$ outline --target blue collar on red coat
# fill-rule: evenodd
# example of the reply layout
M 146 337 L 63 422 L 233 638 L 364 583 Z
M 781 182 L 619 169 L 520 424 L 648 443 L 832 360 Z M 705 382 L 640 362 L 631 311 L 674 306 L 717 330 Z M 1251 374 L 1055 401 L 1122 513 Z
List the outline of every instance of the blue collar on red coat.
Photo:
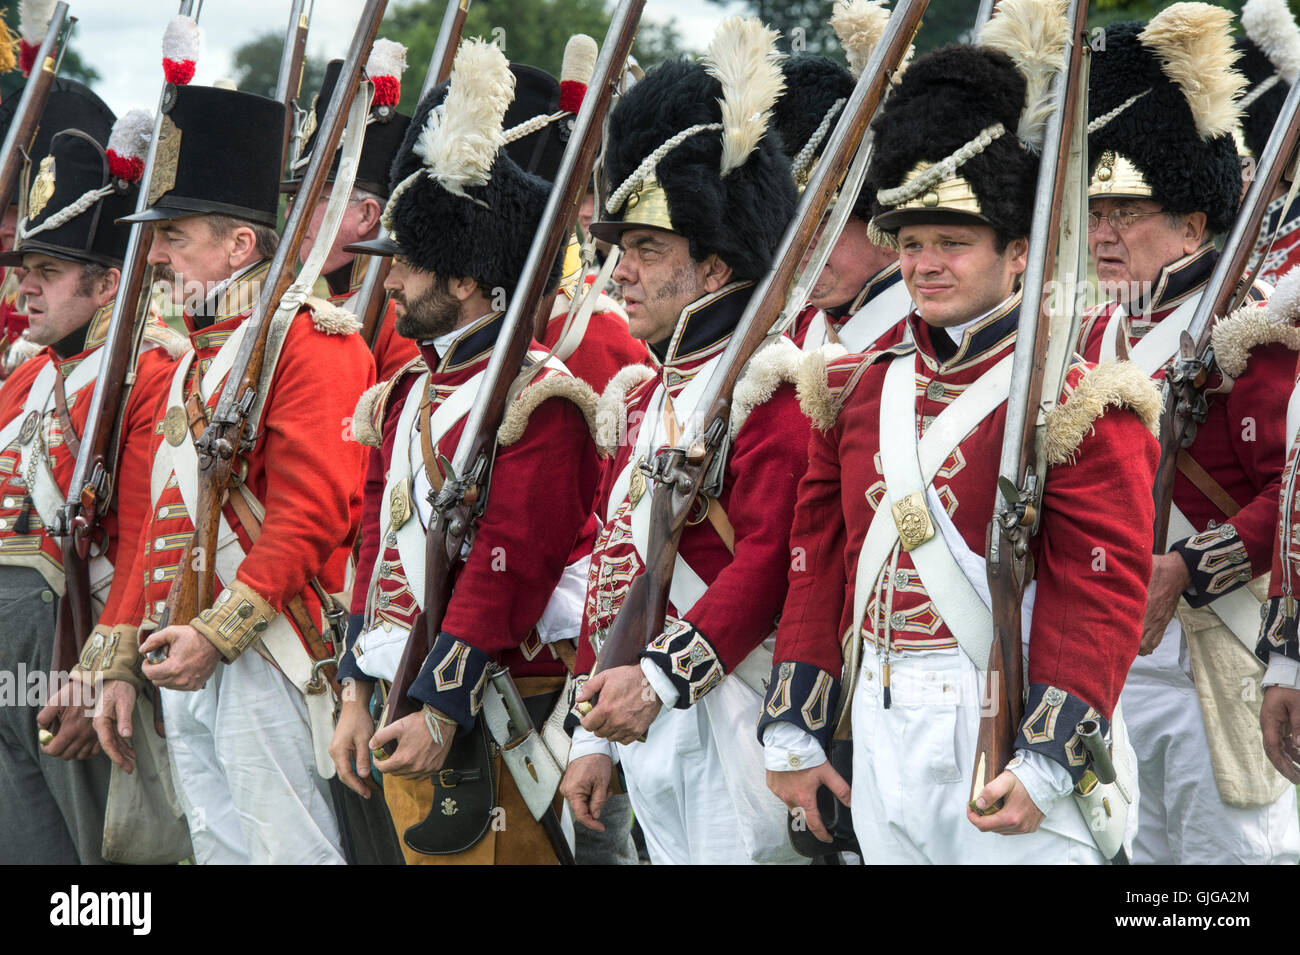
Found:
M 928 365 L 945 372 L 957 370 L 983 361 L 987 356 L 1004 348 L 1007 343 L 1014 340 L 1020 318 L 1022 294 L 1019 290 L 965 330 L 955 352 L 951 354 L 951 339 L 945 329 L 931 327 L 922 320 L 918 312 L 914 310 L 907 319 L 919 352 Z M 936 336 L 944 336 L 944 346 L 935 348 Z M 943 359 L 938 358 L 940 354 L 950 356 Z
M 1159 274 L 1152 290 L 1148 305 L 1144 303 L 1142 307 L 1154 315 L 1174 309 L 1190 296 L 1200 291 L 1211 277 L 1218 255 L 1213 245 L 1208 243 L 1194 252 L 1164 266 Z
M 844 306 L 827 310 L 827 312 L 837 318 L 854 315 L 873 300 L 902 281 L 900 262 L 896 260 L 873 275 L 851 302 Z
M 453 372 L 478 362 L 490 354 L 502 327 L 505 313 L 497 311 L 488 313 L 464 328 L 459 335 L 446 350 L 446 355 L 440 355 L 430 342 L 419 342 L 417 346 L 427 365 L 437 374 Z
M 649 345 L 653 357 L 664 367 L 693 363 L 721 351 L 735 329 L 751 297 L 754 287 L 753 282 L 734 282 L 693 302 L 684 309 L 673 337 Z

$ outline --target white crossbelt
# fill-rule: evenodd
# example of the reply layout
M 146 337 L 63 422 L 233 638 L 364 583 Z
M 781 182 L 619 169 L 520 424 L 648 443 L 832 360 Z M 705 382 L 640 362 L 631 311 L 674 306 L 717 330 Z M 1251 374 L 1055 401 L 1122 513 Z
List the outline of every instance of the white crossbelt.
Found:
M 915 353 L 894 358 L 886 372 L 880 415 L 882 440 L 886 434 L 897 440 L 880 441 L 886 489 L 869 526 L 859 557 L 855 580 L 854 621 L 861 628 L 869 597 L 899 537 L 892 513 L 892 504 L 914 491 L 926 493 L 937 472 L 956 447 L 1007 398 L 1014 356 L 1008 355 L 966 389 L 932 423 L 918 442 L 915 407 Z M 993 630 L 991 614 L 953 557 L 941 533 L 908 552 L 945 625 L 981 672 L 986 668 Z
M 53 400 L 56 377 L 61 373 L 56 363 L 50 360 L 42 369 L 29 390 L 21 413 L 0 435 L 0 447 L 7 447 L 14 439 L 13 431 L 20 430 L 24 420 L 35 414 L 37 424 L 28 440 L 20 445 L 21 471 L 35 510 L 45 527 L 49 527 L 67 499 L 67 490 L 59 485 L 54 475 L 44 436 L 46 432 L 45 424 Z M 65 395 L 73 396 L 93 383 L 98 377 L 104 356 L 102 347 L 80 362 L 65 380 Z M 103 555 L 90 559 L 89 574 L 92 596 L 101 599 L 112 582 L 113 566 Z M 57 588 L 61 597 L 63 588 Z
M 1138 343 L 1130 348 L 1129 360 L 1141 367 L 1144 373 L 1149 377 L 1159 370 L 1178 352 L 1181 335 L 1188 327 L 1200 302 L 1201 294 L 1197 293 L 1182 303 L 1169 315 L 1154 325 Z M 1128 313 L 1119 305 L 1110 316 L 1101 344 L 1099 361 L 1109 361 L 1118 359 L 1116 344 L 1119 330 Z
M 836 334 L 840 341 L 849 352 L 858 353 L 866 351 L 893 327 L 906 319 L 912 309 L 912 300 L 905 284 L 901 279 L 867 303 L 848 319 Z M 817 349 L 827 342 L 828 317 L 825 312 L 819 310 L 810 324 L 803 350 L 810 351 Z

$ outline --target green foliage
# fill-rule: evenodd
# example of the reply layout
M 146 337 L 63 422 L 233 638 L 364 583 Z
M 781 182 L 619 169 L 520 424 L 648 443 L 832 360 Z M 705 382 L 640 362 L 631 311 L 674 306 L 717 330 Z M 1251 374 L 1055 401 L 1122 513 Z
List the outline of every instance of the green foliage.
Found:
M 612 17 L 605 0 L 475 0 L 467 15 L 463 37 L 478 37 L 497 42 L 511 61 L 529 64 L 558 76 L 562 63 L 564 46 L 572 34 L 585 33 L 602 42 Z M 380 35 L 407 45 L 409 70 L 404 78 L 400 109 L 408 113 L 413 110 L 435 47 L 447 0 L 415 0 L 415 2 L 390 5 Z M 632 51 L 642 66 L 649 66 L 683 52 L 675 24 L 644 23 Z
M 264 34 L 236 49 L 233 56 L 235 71 L 233 78 L 240 90 L 274 98 L 279 75 L 280 63 L 284 47 L 285 33 L 272 31 Z M 308 106 L 320 85 L 325 70 L 325 60 L 305 55 L 303 76 L 299 101 L 304 106 Z

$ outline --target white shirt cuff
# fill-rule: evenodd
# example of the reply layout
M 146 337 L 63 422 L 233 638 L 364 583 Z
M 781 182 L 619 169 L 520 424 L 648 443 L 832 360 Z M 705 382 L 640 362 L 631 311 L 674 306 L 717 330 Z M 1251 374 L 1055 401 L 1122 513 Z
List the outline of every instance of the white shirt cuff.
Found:
M 815 738 L 796 725 L 781 720 L 770 724 L 764 729 L 763 738 L 765 769 L 776 772 L 789 772 L 812 768 L 826 762 L 825 752 Z
M 647 658 L 642 658 L 640 664 L 642 671 L 650 685 L 660 700 L 664 709 L 669 710 L 675 707 L 679 698 L 679 694 L 671 679 L 660 668 Z
M 596 736 L 581 726 L 577 726 L 574 731 L 568 757 L 568 764 L 584 756 L 597 755 L 604 755 L 610 758 L 613 762 L 618 763 L 617 746 L 610 741 Z
M 1069 772 L 1062 766 L 1041 753 L 1017 749 L 1015 757 L 1007 767 L 1015 774 L 1040 812 L 1047 815 L 1059 798 L 1069 793 L 1074 788 Z
M 1300 662 L 1292 659 L 1280 653 L 1270 652 L 1268 665 L 1260 687 L 1279 686 L 1300 689 Z

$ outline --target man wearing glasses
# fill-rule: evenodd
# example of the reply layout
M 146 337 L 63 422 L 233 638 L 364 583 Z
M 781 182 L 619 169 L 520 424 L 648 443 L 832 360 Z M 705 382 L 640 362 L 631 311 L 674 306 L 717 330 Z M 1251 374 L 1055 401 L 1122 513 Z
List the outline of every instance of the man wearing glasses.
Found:
M 1285 407 L 1296 359 L 1276 327 L 1261 327 L 1258 309 L 1269 289 L 1257 285 L 1245 309 L 1218 323 L 1214 339 L 1216 362 L 1202 392 L 1209 409 L 1190 446 L 1179 453 L 1167 550 L 1154 558 L 1139 654 L 1129 673 L 1122 698 L 1140 768 L 1140 817 L 1134 863 L 1240 863 L 1295 862 L 1300 849 L 1294 789 L 1267 763 L 1256 728 L 1263 668 L 1249 651 L 1258 636 L 1260 599 L 1266 593 L 1284 452 Z M 1151 377 L 1160 378 L 1206 290 L 1218 256 L 1211 237 L 1230 228 L 1239 206 L 1240 172 L 1231 130 L 1236 81 L 1223 68 L 1212 72 L 1227 86 L 1212 95 L 1191 98 L 1193 79 L 1166 65 L 1199 43 L 1214 47 L 1224 63 L 1232 60 L 1226 17 L 1201 4 L 1186 4 L 1205 18 L 1197 27 L 1162 31 L 1138 22 L 1108 26 L 1105 57 L 1099 57 L 1090 80 L 1090 186 L 1089 245 L 1102 296 L 1111 300 L 1085 315 L 1079 350 L 1090 362 L 1129 357 Z

